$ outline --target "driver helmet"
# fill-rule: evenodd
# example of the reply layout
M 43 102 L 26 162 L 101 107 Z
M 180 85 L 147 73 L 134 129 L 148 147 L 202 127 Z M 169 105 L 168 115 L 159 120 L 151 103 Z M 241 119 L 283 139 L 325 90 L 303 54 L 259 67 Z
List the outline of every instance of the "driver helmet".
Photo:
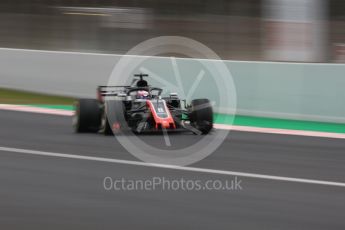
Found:
M 142 99 L 148 98 L 149 94 L 148 91 L 143 90 L 139 90 L 137 93 L 137 98 Z

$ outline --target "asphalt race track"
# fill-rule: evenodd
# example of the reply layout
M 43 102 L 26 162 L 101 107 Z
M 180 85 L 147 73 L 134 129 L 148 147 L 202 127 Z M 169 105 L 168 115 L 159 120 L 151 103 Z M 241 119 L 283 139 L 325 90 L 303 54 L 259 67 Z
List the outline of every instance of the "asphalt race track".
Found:
M 189 191 L 177 190 L 126 191 L 106 190 L 103 186 L 104 177 L 148 180 L 154 177 L 164 177 L 172 180 L 183 178 L 187 180 L 233 180 L 235 176 L 152 167 L 79 159 L 35 155 L 0 150 L 0 229 L 145 229 L 314 229 L 345 229 L 345 187 L 256 178 L 240 177 L 242 189 L 223 191 L 207 190 L 199 191 L 193 190 Z M 195 164 L 191 167 L 317 180 L 345 183 L 345 140 L 335 139 L 239 132 L 231 132 L 224 143 L 214 154 Z M 4 111 L 0 111 L 0 147 L 14 148 L 68 154 L 136 161 L 114 138 L 95 134 L 76 134 L 71 130 L 71 117 Z M 193 135 L 183 134 L 171 136 L 172 140 L 183 145 L 199 137 Z M 159 144 L 163 139 L 160 135 L 141 137 L 151 142 Z

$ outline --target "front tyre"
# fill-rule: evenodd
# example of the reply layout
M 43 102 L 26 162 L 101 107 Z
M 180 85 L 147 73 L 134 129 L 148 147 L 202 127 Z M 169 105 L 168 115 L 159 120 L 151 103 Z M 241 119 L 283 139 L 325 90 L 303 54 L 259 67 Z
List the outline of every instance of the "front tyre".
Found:
M 125 131 L 128 131 L 128 126 L 125 117 L 125 109 L 123 101 L 119 100 L 107 100 L 105 103 L 105 119 L 106 123 L 105 130 L 105 135 L 107 131 L 109 135 L 118 135 L 128 133 Z
M 209 133 L 213 128 L 213 110 L 210 101 L 207 99 L 194 99 L 196 100 L 192 100 L 191 105 L 189 117 L 190 117 L 190 121 L 192 126 L 200 131 L 204 135 Z
M 80 99 L 76 102 L 75 107 L 75 113 L 73 121 L 73 124 L 75 132 L 79 133 L 92 132 L 98 132 L 100 126 L 101 118 L 101 113 L 99 103 L 96 99 Z

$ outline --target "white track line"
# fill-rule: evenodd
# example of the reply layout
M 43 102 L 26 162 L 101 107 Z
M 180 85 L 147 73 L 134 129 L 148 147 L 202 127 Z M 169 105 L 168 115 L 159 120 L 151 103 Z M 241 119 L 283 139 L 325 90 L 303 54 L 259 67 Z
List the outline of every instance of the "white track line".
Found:
M 18 111 L 22 112 L 26 112 L 37 113 L 54 115 L 71 116 L 74 114 L 74 111 L 63 110 L 61 109 L 56 109 L 42 108 L 30 106 L 22 105 L 1 104 L 0 104 L 0 110 Z
M 231 125 L 218 124 L 214 124 L 215 129 L 222 129 L 238 131 L 249 132 L 265 133 L 272 134 L 296 135 L 299 136 L 320 137 L 326 138 L 345 139 L 345 134 L 339 133 L 322 132 L 314 131 L 294 130 L 283 129 L 269 128 L 256 127 L 246 126 L 239 126 L 235 125 L 231 126 Z
M 243 177 L 269 180 L 289 182 L 302 183 L 309 184 L 330 186 L 341 187 L 345 187 L 345 183 L 340 182 L 317 180 L 298 178 L 277 176 L 249 173 L 230 171 L 211 169 L 200 168 L 192 167 L 186 167 L 170 165 L 160 164 L 154 164 L 142 162 L 116 159 L 97 157 L 87 156 L 68 154 L 49 152 L 33 150 L 26 149 L 22 149 L 6 147 L 0 147 L 0 151 L 17 153 L 42 156 L 57 157 L 71 159 L 75 159 L 93 161 L 112 163 L 128 165 L 142 166 L 154 168 L 159 168 L 186 171 L 204 173 L 224 175 L 239 176 Z
M 267 128 L 247 126 L 230 125 L 222 124 L 214 124 L 215 129 L 235 130 L 233 131 L 251 132 L 271 134 L 295 135 L 299 136 L 320 137 L 324 138 L 345 139 L 345 134 L 339 133 L 321 132 L 315 131 L 293 130 L 283 129 L 271 128 Z M 20 105 L 0 104 L 0 110 L 6 110 L 15 111 L 28 112 L 46 114 L 54 115 L 69 116 L 73 116 L 75 111 L 70 111 L 58 109 L 54 109 L 42 108 L 30 106 Z

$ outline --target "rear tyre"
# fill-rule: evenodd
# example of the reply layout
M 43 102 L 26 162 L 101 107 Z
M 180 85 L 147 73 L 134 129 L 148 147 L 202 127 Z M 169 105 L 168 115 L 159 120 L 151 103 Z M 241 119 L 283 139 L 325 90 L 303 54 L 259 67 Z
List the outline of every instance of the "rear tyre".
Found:
M 96 99 L 80 99 L 76 102 L 75 107 L 75 112 L 74 119 L 73 123 L 75 132 L 79 133 L 92 132 L 96 132 L 99 130 L 101 119 L 101 113 L 99 103 Z
M 199 130 L 203 134 L 207 134 L 212 130 L 213 126 L 213 112 L 212 107 L 209 100 L 207 99 L 196 99 L 191 101 L 191 109 L 189 117 L 190 117 L 190 121 L 192 126 Z

